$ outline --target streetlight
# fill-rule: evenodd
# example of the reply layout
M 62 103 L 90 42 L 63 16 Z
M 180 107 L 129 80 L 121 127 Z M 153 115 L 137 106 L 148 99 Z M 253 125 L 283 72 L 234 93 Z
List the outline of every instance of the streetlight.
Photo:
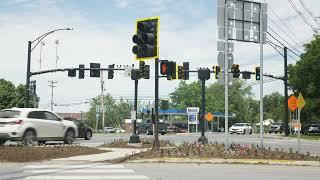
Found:
M 28 49 L 27 62 L 27 66 L 26 83 L 26 90 L 25 95 L 26 97 L 25 102 L 25 106 L 26 108 L 29 107 L 29 92 L 30 80 L 31 74 L 30 70 L 31 58 L 31 53 L 44 38 L 49 35 L 53 33 L 58 31 L 69 30 L 73 30 L 73 28 L 59 28 L 61 29 L 56 29 L 48 32 L 40 36 L 39 37 L 32 41 L 28 41 Z M 36 43 L 33 47 L 32 46 L 33 43 Z

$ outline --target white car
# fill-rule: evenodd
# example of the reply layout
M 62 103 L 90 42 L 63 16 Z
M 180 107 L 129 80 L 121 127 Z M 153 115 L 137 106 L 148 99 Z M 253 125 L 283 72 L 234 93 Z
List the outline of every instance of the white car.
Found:
M 112 127 L 104 127 L 104 133 L 114 133 L 117 131 Z
M 26 145 L 33 145 L 37 140 L 39 144 L 43 144 L 47 141 L 63 141 L 67 144 L 72 144 L 75 138 L 78 134 L 77 130 L 77 126 L 71 121 L 64 120 L 54 113 L 49 111 L 40 109 L 32 108 L 12 108 L 10 109 L 5 109 L 0 111 L 0 145 L 4 144 L 7 140 L 16 141 L 22 141 Z
M 125 130 L 120 128 L 115 128 L 115 132 L 118 133 L 125 133 Z
M 231 134 L 235 133 L 240 134 L 245 134 L 247 133 L 252 134 L 252 128 L 249 124 L 245 123 L 237 123 L 233 125 L 229 128 L 229 133 Z

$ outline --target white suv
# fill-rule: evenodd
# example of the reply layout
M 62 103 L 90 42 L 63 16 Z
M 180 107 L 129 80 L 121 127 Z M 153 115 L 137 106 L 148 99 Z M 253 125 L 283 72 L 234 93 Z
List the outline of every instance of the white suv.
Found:
M 72 144 L 74 140 L 78 133 L 77 130 L 77 126 L 71 121 L 64 120 L 54 113 L 46 110 L 37 109 L 33 108 L 13 108 L 11 109 L 5 109 L 0 111 L 0 145 L 4 144 L 8 140 L 17 141 L 21 141 L 27 145 L 33 145 L 37 140 L 39 144 L 43 144 L 47 141 L 63 141 L 67 144 Z

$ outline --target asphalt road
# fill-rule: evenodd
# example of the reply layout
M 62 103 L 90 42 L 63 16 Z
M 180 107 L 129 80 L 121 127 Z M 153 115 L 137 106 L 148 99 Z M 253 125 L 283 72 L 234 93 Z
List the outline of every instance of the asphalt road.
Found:
M 128 168 L 132 169 L 138 174 L 142 174 L 148 177 L 152 180 L 210 180 L 214 179 L 221 180 L 234 180 L 232 179 L 241 180 L 294 180 L 320 180 L 320 167 L 287 166 L 259 165 L 243 165 L 221 164 L 192 164 L 158 163 L 150 164 L 144 163 L 129 163 L 124 165 Z
M 294 152 L 297 150 L 297 139 L 285 137 L 281 135 L 269 134 L 265 134 L 264 143 L 265 148 L 275 148 L 287 150 L 288 152 L 291 147 Z M 96 146 L 104 143 L 108 143 L 113 141 L 119 139 L 129 140 L 130 134 L 94 134 L 93 138 L 87 141 L 82 139 L 77 139 L 76 143 L 84 144 L 88 146 Z M 180 144 L 184 142 L 193 142 L 197 141 L 200 136 L 200 132 L 199 134 L 173 134 L 159 135 L 159 138 L 163 140 L 168 140 L 177 144 Z M 229 136 L 229 143 L 246 144 L 259 144 L 259 135 L 255 134 L 249 135 L 250 134 L 243 135 L 239 135 L 233 134 Z M 320 155 L 320 141 L 311 140 L 307 140 L 301 139 L 301 152 L 306 153 L 308 152 L 312 154 L 316 154 Z M 224 133 L 214 133 L 208 132 L 210 133 L 206 133 L 206 137 L 208 138 L 209 142 L 213 142 L 224 143 Z M 141 134 L 139 138 L 153 138 L 153 136 L 149 135 Z

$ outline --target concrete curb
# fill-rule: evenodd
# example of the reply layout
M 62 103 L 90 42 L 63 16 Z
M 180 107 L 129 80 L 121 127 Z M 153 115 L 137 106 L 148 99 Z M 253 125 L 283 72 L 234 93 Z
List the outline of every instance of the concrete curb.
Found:
M 230 164 L 255 164 L 276 165 L 280 165 L 299 166 L 309 166 L 320 167 L 320 161 L 301 161 L 281 160 L 275 160 L 255 159 L 230 159 L 210 158 L 155 158 L 153 159 L 148 159 L 132 160 L 128 160 L 125 162 L 132 163 L 199 163 Z

